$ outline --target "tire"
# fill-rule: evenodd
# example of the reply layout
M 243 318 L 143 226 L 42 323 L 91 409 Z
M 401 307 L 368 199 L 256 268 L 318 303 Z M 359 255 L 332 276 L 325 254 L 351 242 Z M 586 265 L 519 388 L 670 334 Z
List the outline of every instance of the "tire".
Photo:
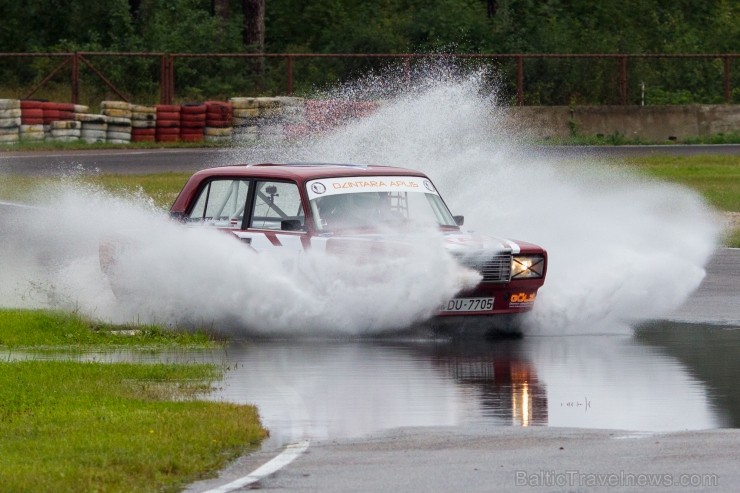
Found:
M 132 119 L 132 112 L 128 110 L 113 108 L 107 108 L 102 110 L 102 113 L 107 116 L 117 118 L 121 118 Z
M 80 140 L 78 136 L 70 136 L 64 135 L 66 136 L 52 136 L 51 140 L 53 141 L 60 142 L 75 142 Z
M 136 136 L 132 135 L 131 142 L 155 142 L 155 139 L 156 140 L 154 135 L 148 136 L 150 135 L 144 135 Z
M 257 102 L 255 98 L 251 97 L 235 97 L 228 99 L 234 109 L 250 109 L 257 108 Z
M 85 105 L 74 104 L 74 112 L 78 114 L 84 114 L 89 113 L 89 106 Z
M 126 132 L 112 131 L 109 129 L 106 133 L 106 139 L 110 141 L 111 140 L 121 140 L 127 142 L 131 140 L 131 133 Z
M 232 120 L 230 119 L 217 120 L 213 119 L 214 120 L 206 120 L 206 127 L 217 128 L 228 128 L 232 127 Z
M 86 131 L 105 132 L 108 130 L 108 126 L 106 123 L 102 123 L 82 122 L 82 132 Z
M 84 128 L 81 131 L 80 137 L 86 140 L 89 139 L 99 141 L 101 138 L 104 143 L 107 138 L 107 132 L 104 130 L 93 130 L 82 127 Z
M 107 121 L 107 117 L 102 114 L 94 114 L 85 113 L 81 114 L 76 114 L 75 119 L 78 121 L 85 122 L 105 124 Z
M 134 104 L 131 107 L 132 112 L 137 113 L 155 114 L 157 110 L 156 106 L 138 105 Z
M 205 123 L 206 119 L 206 113 L 194 114 L 186 113 L 182 113 L 180 117 L 180 122 L 190 122 Z
M 154 112 L 149 113 L 143 112 L 139 112 L 133 111 L 132 114 L 132 119 L 134 120 L 151 121 L 155 121 L 156 119 L 156 113 Z
M 204 136 L 201 134 L 186 134 L 180 136 L 180 140 L 186 142 L 200 142 L 204 141 Z
M 20 103 L 20 107 L 22 110 L 33 109 L 43 109 L 43 101 L 37 100 L 21 100 Z
M 180 124 L 180 128 L 199 129 L 202 131 L 203 128 L 205 128 L 205 122 L 199 122 L 181 121 Z
M 149 129 L 151 128 L 152 129 L 156 128 L 157 124 L 158 123 L 154 120 L 142 120 L 132 119 L 131 123 L 133 128 Z
M 178 142 L 179 140 L 179 135 L 161 135 L 157 134 L 156 139 L 157 142 Z
M 163 112 L 158 112 L 156 115 L 156 119 L 158 122 L 164 120 L 175 120 L 179 121 L 181 113 L 179 111 L 177 112 L 169 112 L 161 111 Z
M 133 128 L 131 133 L 133 137 L 134 135 L 138 136 L 153 136 L 157 133 L 155 128 Z
M 20 109 L 20 100 L 14 99 L 0 99 L 0 110 L 15 109 Z
M 198 135 L 203 136 L 204 134 L 204 128 L 200 128 L 196 129 L 194 128 L 182 127 L 180 130 L 180 136 L 187 135 Z
M 71 129 L 59 128 L 55 128 L 51 130 L 51 135 L 56 138 L 57 137 L 80 137 L 81 133 L 81 129 Z
M 161 112 L 175 112 L 179 113 L 181 108 L 179 105 L 167 105 L 162 104 L 158 105 L 155 105 L 156 112 L 159 114 Z
M 206 127 L 204 132 L 206 136 L 217 137 L 231 137 L 232 133 L 232 128 L 230 127 L 226 128 L 222 128 Z
M 15 133 L 17 134 L 14 134 L 0 135 L 0 143 L 8 144 L 17 143 L 19 140 L 19 134 Z
M 131 119 L 129 118 L 115 117 L 111 116 L 107 116 L 106 118 L 106 122 L 110 125 L 114 125 L 131 126 Z
M 17 135 L 19 132 L 20 126 L 16 127 L 0 128 L 0 135 Z
M 246 109 L 234 109 L 233 113 L 233 117 L 237 118 L 255 118 L 260 116 L 260 112 L 258 108 L 254 108 Z
M 110 109 L 128 111 L 132 111 L 132 106 L 130 103 L 123 101 L 101 101 L 101 109 Z
M 158 119 L 157 123 L 156 128 L 180 128 L 180 121 L 178 120 L 169 120 L 159 121 Z
M 10 118 L 0 118 L 0 128 L 15 128 L 20 127 L 20 126 L 22 122 L 20 117 L 14 117 Z
M 189 104 L 185 104 L 181 106 L 181 114 L 205 114 L 207 109 L 206 105 L 201 103 L 193 103 Z
M 106 143 L 113 144 L 122 144 L 126 145 L 130 144 L 130 140 L 116 139 L 110 139 L 110 138 L 106 140 Z
M 21 117 L 36 118 L 43 118 L 44 114 L 44 113 L 43 109 L 39 108 L 29 108 L 23 109 L 22 107 L 21 112 Z
M 75 105 L 70 103 L 43 102 L 42 106 L 44 110 L 51 110 L 63 112 L 67 112 L 74 113 L 75 109 Z
M 57 130 L 77 129 L 78 131 L 81 127 L 81 122 L 70 120 L 59 120 L 55 121 L 51 124 L 52 128 L 52 131 Z
M 79 139 L 89 144 L 104 143 L 108 142 L 105 136 L 101 137 L 85 137 L 83 136 Z
M 168 135 L 170 136 L 174 135 L 175 136 L 179 136 L 180 132 L 180 128 L 178 127 L 174 127 L 164 128 L 158 127 L 155 132 L 155 135 L 160 136 Z
M 18 109 L 0 109 L 0 118 L 20 118 L 22 115 L 22 111 L 19 107 Z

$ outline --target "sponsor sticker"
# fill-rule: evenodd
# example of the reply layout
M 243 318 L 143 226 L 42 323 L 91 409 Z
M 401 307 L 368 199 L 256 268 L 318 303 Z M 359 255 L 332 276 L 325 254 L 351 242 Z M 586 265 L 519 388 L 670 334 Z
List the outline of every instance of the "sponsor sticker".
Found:
M 423 177 L 409 176 L 365 176 L 361 177 L 348 177 L 328 178 L 308 182 L 308 190 L 309 200 L 322 196 L 336 194 L 371 192 L 416 192 L 437 194 L 436 190 L 429 180 Z

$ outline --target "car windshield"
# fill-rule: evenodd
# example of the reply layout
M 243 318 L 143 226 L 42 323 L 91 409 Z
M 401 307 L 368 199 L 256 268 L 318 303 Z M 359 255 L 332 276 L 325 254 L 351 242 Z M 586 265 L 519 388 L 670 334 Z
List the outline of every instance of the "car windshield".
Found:
M 408 224 L 426 226 L 456 226 L 454 219 L 429 179 L 421 177 L 373 176 L 375 177 L 350 177 L 319 179 L 306 183 L 312 212 L 317 229 L 321 231 L 332 231 L 340 229 L 363 229 L 381 227 L 395 227 Z

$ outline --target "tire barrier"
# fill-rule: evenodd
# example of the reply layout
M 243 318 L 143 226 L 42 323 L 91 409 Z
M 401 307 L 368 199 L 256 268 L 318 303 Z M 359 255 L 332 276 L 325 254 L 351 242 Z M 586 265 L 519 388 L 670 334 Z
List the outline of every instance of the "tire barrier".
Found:
M 45 137 L 43 124 L 22 124 L 20 127 L 20 131 L 19 136 L 21 141 L 43 141 Z
M 276 141 L 299 138 L 312 133 L 323 132 L 375 111 L 378 105 L 373 102 L 358 102 L 342 100 L 306 100 L 290 97 L 234 97 L 226 101 L 211 101 L 178 105 L 136 105 L 121 101 L 101 101 L 101 114 L 91 114 L 89 106 L 33 100 L 0 99 L 0 142 L 13 143 L 23 140 L 40 140 L 44 138 L 60 141 L 82 140 L 87 143 L 172 142 L 180 141 L 195 142 L 205 141 L 223 143 L 237 142 Z
M 129 143 L 132 139 L 132 127 L 133 105 L 124 101 L 101 101 L 101 112 L 106 118 L 107 127 L 106 132 L 106 142 L 119 144 L 124 143 Z
M 181 111 L 179 105 L 156 105 L 156 125 L 155 138 L 157 142 L 175 142 L 179 141 L 180 125 L 180 117 Z
M 154 142 L 156 138 L 157 112 L 157 108 L 154 106 L 132 105 L 132 127 L 131 142 Z
M 180 140 L 187 142 L 199 142 L 204 140 L 206 121 L 207 105 L 202 103 L 187 103 L 180 106 Z
M 285 97 L 234 97 L 229 100 L 233 107 L 233 139 L 237 141 L 250 142 L 261 140 L 270 141 L 279 141 L 297 135 L 296 130 L 286 131 L 289 127 L 301 124 L 305 114 L 303 98 Z
M 16 99 L 0 99 L 0 144 L 16 144 L 20 138 L 20 128 L 22 123 L 20 101 Z
M 81 133 L 80 138 L 88 144 L 101 143 L 106 143 L 108 125 L 106 116 L 102 114 L 78 113 L 75 118 L 81 123 Z
M 43 125 L 43 102 L 35 100 L 20 100 L 21 120 L 22 125 Z
M 68 142 L 79 140 L 81 133 L 81 122 L 73 120 L 59 120 L 51 123 L 51 131 L 50 129 L 51 139 L 55 141 Z

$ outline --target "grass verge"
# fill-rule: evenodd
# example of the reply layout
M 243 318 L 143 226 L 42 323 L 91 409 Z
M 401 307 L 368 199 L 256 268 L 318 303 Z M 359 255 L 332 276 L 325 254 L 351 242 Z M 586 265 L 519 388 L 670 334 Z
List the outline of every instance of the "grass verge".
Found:
M 215 342 L 203 332 L 188 332 L 163 329 L 157 326 L 143 325 L 120 326 L 89 321 L 73 313 L 38 310 L 0 309 L 0 347 L 12 349 L 20 348 L 49 349 L 88 349 L 98 347 L 122 347 L 156 349 L 172 347 L 193 348 L 206 348 L 215 346 Z
M 221 376 L 219 369 L 213 365 L 115 364 L 86 363 L 63 361 L 16 361 L 0 363 L 0 474 L 2 491 L 69 492 L 87 491 L 112 492 L 178 491 L 188 483 L 212 473 L 259 442 L 265 435 L 253 406 L 191 400 L 193 396 L 210 388 L 210 383 Z
M 673 156 L 658 156 L 630 158 L 626 161 L 629 166 L 639 173 L 663 180 L 682 184 L 697 191 L 713 206 L 721 211 L 732 214 L 736 217 L 740 214 L 740 156 L 714 155 L 702 156 L 679 157 Z M 740 247 L 740 223 L 735 219 L 734 226 L 730 227 L 724 240 L 725 246 Z

